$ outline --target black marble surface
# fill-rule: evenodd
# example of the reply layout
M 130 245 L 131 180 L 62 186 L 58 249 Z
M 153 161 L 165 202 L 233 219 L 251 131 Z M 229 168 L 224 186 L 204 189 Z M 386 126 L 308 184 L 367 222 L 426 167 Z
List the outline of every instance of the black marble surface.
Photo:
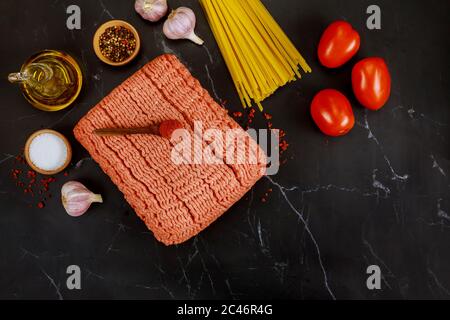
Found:
M 97 298 L 158 299 L 274 298 L 291 299 L 379 299 L 450 298 L 449 87 L 448 1 L 376 1 L 382 11 L 382 31 L 369 31 L 366 27 L 366 9 L 373 1 L 273 0 L 264 2 L 311 65 L 314 73 L 283 88 L 263 104 L 272 115 L 274 126 L 285 130 L 290 147 L 287 152 L 287 162 L 276 176 L 262 180 L 224 216 L 194 239 L 178 246 L 166 247 L 156 241 L 126 203 L 122 195 L 73 137 L 71 131 L 75 123 L 95 104 L 142 65 L 162 53 L 175 53 L 216 99 L 227 100 L 226 107 L 233 112 L 242 110 L 227 69 L 197 1 L 168 0 L 172 7 L 187 4 L 196 11 L 198 19 L 197 33 L 207 41 L 203 49 L 185 41 L 168 41 L 161 35 L 162 23 L 148 24 L 134 12 L 133 1 L 2 0 L 0 4 L 0 75 L 0 178 L 0 299 L 86 299 Z M 83 67 L 85 84 L 81 96 L 71 108 L 54 114 L 33 109 L 23 98 L 18 88 L 6 81 L 7 73 L 17 71 L 28 55 L 47 48 L 64 50 L 73 55 Z M 58 175 L 51 189 L 53 196 L 42 210 L 35 207 L 37 199 L 23 193 L 10 176 L 11 169 L 18 167 L 13 158 L 20 153 L 27 137 L 39 128 L 55 128 L 69 137 L 75 150 L 67 176 Z M 143 41 L 142 52 L 136 61 L 124 68 L 113 68 L 100 63 L 91 47 L 93 33 L 100 24 L 112 18 L 125 19 L 137 27 Z M 350 87 L 351 67 L 357 59 L 372 55 L 385 57 L 394 79 L 390 102 L 380 112 L 366 112 L 353 98 Z M 338 139 L 327 138 L 316 129 L 309 115 L 309 104 L 316 91 L 328 87 L 338 88 L 350 96 L 358 124 L 349 135 Z M 321 33 L 330 21 L 348 19 L 361 34 L 362 46 L 356 58 L 344 68 L 332 71 L 320 67 L 315 52 Z M 65 214 L 59 199 L 59 188 L 68 179 L 79 180 L 105 197 L 105 204 L 94 206 L 84 217 L 74 219 Z M 69 31 L 66 27 L 66 7 L 75 3 L 82 9 L 82 30 Z M 66 286 L 66 267 L 74 264 L 81 267 L 83 289 L 69 291 Z M 377 264 L 383 273 L 381 290 L 368 291 L 366 267 Z M 263 117 L 258 113 L 254 127 L 265 127 Z M 260 199 L 270 187 L 274 190 L 265 204 Z

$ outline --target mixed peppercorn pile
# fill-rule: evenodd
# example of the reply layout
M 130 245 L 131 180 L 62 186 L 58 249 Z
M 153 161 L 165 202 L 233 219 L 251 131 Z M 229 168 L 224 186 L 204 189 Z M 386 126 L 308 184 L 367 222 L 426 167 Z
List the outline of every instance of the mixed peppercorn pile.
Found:
M 120 26 L 113 26 L 106 29 L 104 33 L 100 36 L 99 43 L 100 50 L 103 56 L 113 62 L 122 62 L 129 58 L 133 54 L 136 49 L 136 39 L 133 33 L 128 29 L 124 27 Z

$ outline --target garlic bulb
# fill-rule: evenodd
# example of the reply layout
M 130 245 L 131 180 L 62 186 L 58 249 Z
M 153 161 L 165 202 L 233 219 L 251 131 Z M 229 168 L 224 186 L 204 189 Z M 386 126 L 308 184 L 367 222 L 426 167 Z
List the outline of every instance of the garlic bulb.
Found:
M 168 10 L 167 0 L 135 0 L 135 10 L 140 14 L 142 18 L 154 22 L 158 21 L 164 16 L 165 16 Z
M 205 42 L 197 36 L 194 31 L 196 23 L 196 18 L 194 12 L 190 8 L 184 7 L 180 7 L 172 12 L 167 19 L 164 24 L 163 31 L 167 38 L 174 40 L 181 39 L 188 39 L 199 45 L 201 45 Z
M 96 202 L 101 204 L 103 201 L 101 195 L 93 193 L 89 190 L 82 184 L 78 182 L 74 181 L 70 181 L 63 185 L 61 191 L 62 199 L 62 203 L 66 211 L 70 216 L 77 217 L 82 215 L 88 210 L 92 203 Z

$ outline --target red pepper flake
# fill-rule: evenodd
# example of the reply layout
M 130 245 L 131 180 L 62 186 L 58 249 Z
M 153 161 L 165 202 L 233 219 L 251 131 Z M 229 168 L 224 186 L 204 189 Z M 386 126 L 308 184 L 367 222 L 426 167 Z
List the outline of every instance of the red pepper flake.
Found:
M 249 125 L 253 123 L 253 118 L 254 120 L 256 110 L 252 108 L 253 109 L 250 109 L 247 119 L 247 127 L 249 127 Z
M 241 118 L 243 116 L 242 112 L 234 112 L 233 115 L 235 118 Z
M 15 161 L 16 163 L 25 164 L 25 162 L 26 162 L 24 157 L 21 155 L 19 155 L 15 157 Z
M 17 169 L 12 169 L 11 171 L 11 175 L 14 180 L 18 180 L 20 175 L 22 172 L 21 170 Z
M 64 176 L 67 177 L 69 176 L 69 174 L 66 170 L 66 172 L 64 172 Z
M 41 209 L 45 207 L 45 201 L 52 196 L 48 193 L 51 184 L 57 180 L 53 177 L 48 177 L 42 178 L 33 170 L 29 169 L 23 156 L 20 155 L 15 157 L 14 163 L 16 167 L 11 169 L 11 178 L 14 182 L 17 187 L 27 196 L 34 197 L 36 192 L 40 194 L 40 202 L 36 204 L 30 204 L 29 207 L 31 208 L 35 206 Z
M 270 114 L 266 113 L 264 113 L 264 116 L 266 120 L 271 120 L 272 118 L 272 116 Z
M 273 191 L 273 189 L 271 188 L 269 188 L 261 199 L 261 200 L 263 203 L 267 202 L 270 195 Z
M 286 151 L 288 149 L 289 145 L 285 140 L 281 141 L 280 146 L 280 147 L 282 151 L 282 153 Z
M 27 173 L 27 177 L 30 179 L 32 179 L 36 177 L 36 172 L 32 170 L 29 170 Z
M 261 197 L 261 201 L 264 203 L 267 202 L 270 195 L 273 191 L 273 189 L 271 188 L 269 188 L 262 198 Z

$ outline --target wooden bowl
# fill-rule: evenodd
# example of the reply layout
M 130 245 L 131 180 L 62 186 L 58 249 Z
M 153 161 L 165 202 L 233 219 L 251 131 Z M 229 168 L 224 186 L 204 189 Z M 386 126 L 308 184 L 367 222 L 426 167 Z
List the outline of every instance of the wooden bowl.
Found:
M 105 63 L 114 66 L 122 66 L 127 64 L 135 58 L 139 52 L 140 48 L 140 38 L 138 33 L 136 29 L 132 25 L 125 21 L 119 20 L 110 20 L 99 27 L 95 33 L 93 39 L 93 47 L 96 54 L 99 59 Z M 130 30 L 133 34 L 136 40 L 136 46 L 135 50 L 132 55 L 125 60 L 121 62 L 114 62 L 110 60 L 101 53 L 100 48 L 100 36 L 104 33 L 106 29 L 114 26 L 121 26 L 126 28 Z
M 33 133 L 28 139 L 25 146 L 24 152 L 26 161 L 31 168 L 35 171 L 41 174 L 46 175 L 55 175 L 63 171 L 70 163 L 72 156 L 72 149 L 70 144 L 66 137 L 56 131 L 48 129 L 43 129 L 45 130 L 40 130 Z M 38 135 L 49 133 L 57 136 L 63 140 L 67 148 L 67 157 L 65 162 L 63 166 L 62 166 L 56 170 L 48 171 L 41 169 L 33 164 L 30 158 L 29 153 L 29 149 L 32 142 Z

